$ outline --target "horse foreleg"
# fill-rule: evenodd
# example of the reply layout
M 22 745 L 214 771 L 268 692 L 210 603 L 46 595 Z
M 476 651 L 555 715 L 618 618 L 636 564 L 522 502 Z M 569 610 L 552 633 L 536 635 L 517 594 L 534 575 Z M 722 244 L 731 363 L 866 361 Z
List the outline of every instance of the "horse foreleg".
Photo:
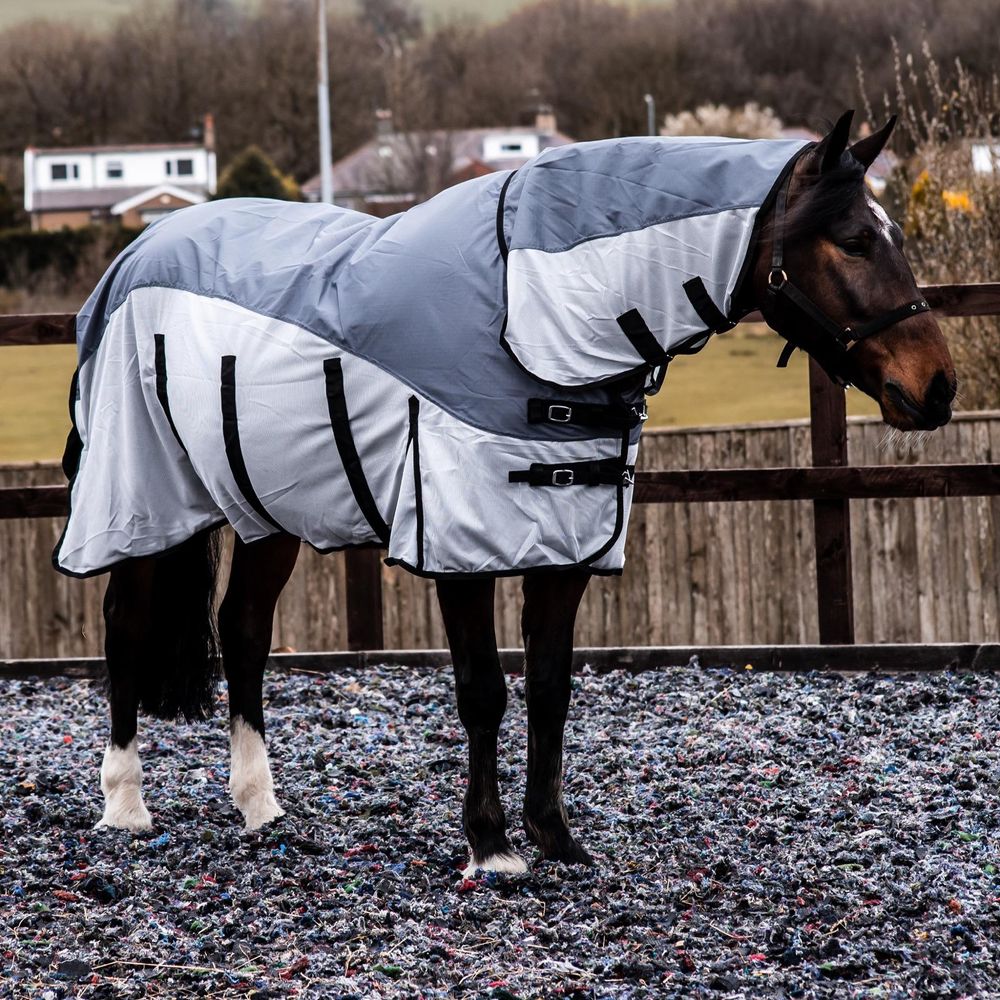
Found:
M 562 796 L 563 736 L 570 698 L 574 624 L 579 605 L 590 578 L 589 573 L 579 570 L 526 575 L 523 587 L 525 601 L 522 616 L 522 629 L 525 645 L 526 698 L 528 717 L 527 780 L 523 816 L 525 830 L 545 858 L 570 863 L 594 863 L 589 854 L 570 834 Z
M 280 533 L 248 545 L 236 538 L 229 582 L 219 614 L 219 633 L 229 696 L 231 745 L 230 792 L 245 821 L 246 830 L 254 830 L 284 814 L 277 802 L 266 750 L 262 694 L 263 676 L 271 644 L 274 612 L 278 598 L 294 567 L 300 546 L 299 539 Z
M 471 859 L 463 874 L 468 878 L 479 869 L 523 874 L 528 868 L 511 847 L 506 834 L 506 820 L 499 794 L 497 771 L 498 734 L 507 704 L 506 685 L 497 650 L 494 620 L 494 580 L 438 580 L 438 595 L 454 665 L 458 711 L 469 741 L 469 776 L 463 811 L 463 825 L 471 850 Z
M 109 696 L 111 719 L 111 736 L 104 755 L 101 771 L 101 787 L 106 801 L 103 815 L 97 826 L 141 831 L 152 828 L 151 819 L 141 794 L 141 766 L 137 750 L 138 672 L 149 667 L 143 662 L 152 624 L 152 600 L 154 561 L 148 558 L 127 560 L 112 569 L 104 601 L 104 613 L 106 628 L 105 650 L 109 679 Z

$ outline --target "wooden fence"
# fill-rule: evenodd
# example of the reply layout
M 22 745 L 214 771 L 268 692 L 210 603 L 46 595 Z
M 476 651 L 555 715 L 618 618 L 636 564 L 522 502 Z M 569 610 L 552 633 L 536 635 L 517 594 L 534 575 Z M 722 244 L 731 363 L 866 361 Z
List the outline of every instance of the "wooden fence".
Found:
M 580 644 L 593 647 L 810 643 L 818 633 L 813 510 L 810 501 L 697 502 L 698 479 L 692 475 L 690 502 L 636 504 L 630 523 L 626 572 L 623 578 L 594 578 L 580 613 L 577 633 Z M 1000 497 L 851 500 L 855 628 L 859 643 L 995 641 L 1000 613 Z M 0 521 L 0 590 L 12 599 L 0 598 L 0 658 L 97 656 L 102 648 L 101 596 L 104 578 L 77 582 L 46 569 L 63 522 L 55 517 Z M 763 425 L 645 431 L 640 469 L 739 470 L 734 479 L 749 495 L 758 485 L 745 479 L 761 468 L 804 466 L 810 455 L 808 420 Z M 1000 411 L 958 415 L 952 423 L 919 443 L 906 435 L 892 441 L 876 418 L 851 419 L 848 426 L 849 450 L 858 462 L 882 472 L 896 465 L 1000 462 Z M 305 651 L 347 649 L 345 555 L 320 556 L 307 546 L 279 605 L 273 644 Z M 445 642 L 432 584 L 398 569 L 381 566 L 383 647 L 389 649 L 439 649 Z M 497 624 L 502 645 L 518 644 L 519 581 L 503 579 L 498 587 Z M 0 467 L 0 487 L 59 485 L 63 476 L 55 463 Z
M 927 440 L 921 455 L 911 454 L 907 444 L 882 447 L 883 428 L 871 420 L 846 422 L 843 393 L 813 364 L 810 369 L 812 423 L 645 433 L 630 531 L 628 570 L 621 580 L 594 580 L 581 613 L 578 643 L 592 646 L 737 643 L 868 642 L 995 641 L 998 613 L 998 500 L 1000 492 L 1000 414 L 962 416 Z M 65 581 L 47 568 L 67 494 L 51 465 L 0 471 L 0 562 L 5 598 L 0 604 L 0 656 L 81 656 L 100 649 L 99 581 Z M 445 642 L 430 583 L 381 566 L 377 552 L 361 550 L 325 558 L 307 550 L 279 608 L 275 642 L 301 649 L 438 648 Z M 944 315 L 1000 315 L 1000 284 L 929 286 L 922 293 Z M 72 316 L 0 317 L 0 344 L 63 343 L 72 340 Z M 498 629 L 502 645 L 517 645 L 517 583 L 507 580 L 499 584 Z M 864 465 L 847 466 L 848 440 Z

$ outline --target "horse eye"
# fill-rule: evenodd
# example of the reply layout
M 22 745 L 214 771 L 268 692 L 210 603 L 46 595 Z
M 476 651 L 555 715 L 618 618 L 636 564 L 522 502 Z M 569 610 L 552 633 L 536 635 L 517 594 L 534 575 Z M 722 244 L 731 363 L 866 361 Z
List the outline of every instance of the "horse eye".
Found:
M 868 242 L 860 237 L 846 239 L 839 243 L 839 248 L 850 256 L 861 257 L 867 256 L 868 251 Z

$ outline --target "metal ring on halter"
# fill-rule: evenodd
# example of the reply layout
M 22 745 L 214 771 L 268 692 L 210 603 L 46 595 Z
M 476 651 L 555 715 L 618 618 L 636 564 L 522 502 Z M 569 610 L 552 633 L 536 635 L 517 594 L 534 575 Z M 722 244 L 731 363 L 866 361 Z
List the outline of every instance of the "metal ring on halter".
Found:
M 773 290 L 779 289 L 788 281 L 788 277 L 783 268 L 774 268 L 769 272 L 768 283 L 769 287 Z

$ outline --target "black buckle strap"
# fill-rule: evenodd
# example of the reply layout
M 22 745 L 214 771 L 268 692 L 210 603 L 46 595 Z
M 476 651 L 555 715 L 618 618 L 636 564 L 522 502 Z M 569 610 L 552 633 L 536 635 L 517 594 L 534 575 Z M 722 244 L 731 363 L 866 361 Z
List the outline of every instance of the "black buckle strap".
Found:
M 884 329 L 910 317 L 930 311 L 930 307 L 926 300 L 918 299 L 902 305 L 860 326 L 846 328 L 843 332 L 846 338 L 852 342 L 860 341 Z
M 555 464 L 534 463 L 526 470 L 511 470 L 508 477 L 510 483 L 525 483 L 531 486 L 543 487 L 596 486 L 607 485 L 629 487 L 634 483 L 634 466 L 623 465 L 619 458 Z
M 648 415 L 645 402 L 632 406 L 608 404 L 600 404 L 537 398 L 530 398 L 527 402 L 527 420 L 531 424 L 545 423 L 624 430 L 629 430 L 646 420 Z
M 670 355 L 659 343 L 648 327 L 639 311 L 634 308 L 617 317 L 616 321 L 635 350 L 646 363 L 653 367 L 659 366 L 670 359 Z
M 847 386 L 848 382 L 843 373 L 847 364 L 847 355 L 853 344 L 882 331 L 910 317 L 930 310 L 928 303 L 922 299 L 910 301 L 856 327 L 845 327 L 838 324 L 824 312 L 790 280 L 783 268 L 783 248 L 784 226 L 788 189 L 791 182 L 791 173 L 788 180 L 780 186 L 776 199 L 772 249 L 771 269 L 768 279 L 768 293 L 774 303 L 789 305 L 812 324 L 829 335 L 829 340 L 821 337 L 808 344 L 800 337 L 793 323 L 778 331 L 787 341 L 778 359 L 777 367 L 785 368 L 794 350 L 803 349 L 810 353 L 836 383 Z
M 683 283 L 682 287 L 695 311 L 708 330 L 718 333 L 725 332 L 733 328 L 736 324 L 723 313 L 712 299 L 707 290 L 701 277 L 697 276 Z

